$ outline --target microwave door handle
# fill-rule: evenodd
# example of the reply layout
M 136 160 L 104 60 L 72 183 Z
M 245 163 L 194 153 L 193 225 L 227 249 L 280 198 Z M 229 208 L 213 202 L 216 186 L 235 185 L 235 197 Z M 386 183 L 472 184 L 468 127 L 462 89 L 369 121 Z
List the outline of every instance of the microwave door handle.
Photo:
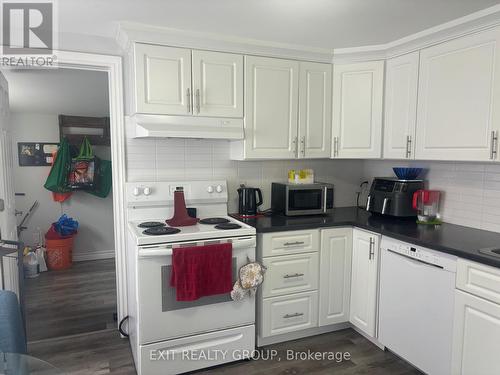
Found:
M 323 213 L 326 213 L 327 211 L 327 203 L 328 187 L 326 186 L 324 186 L 323 189 L 324 190 L 323 195 Z

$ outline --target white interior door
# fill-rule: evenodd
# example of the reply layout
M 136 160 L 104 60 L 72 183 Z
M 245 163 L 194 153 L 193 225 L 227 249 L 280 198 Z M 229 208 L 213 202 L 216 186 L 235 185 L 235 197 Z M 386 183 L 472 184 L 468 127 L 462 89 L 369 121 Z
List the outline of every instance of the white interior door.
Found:
M 333 94 L 333 151 L 332 156 L 338 158 L 381 158 L 381 149 L 382 141 L 383 87 L 384 61 L 368 62 L 338 65 L 334 65 Z
M 496 28 L 487 31 L 460 38 L 422 50 L 420 54 L 420 65 L 417 116 L 416 159 L 462 160 L 498 160 L 498 155 L 491 151 L 497 151 L 498 147 L 494 139 L 500 128 L 500 108 L 500 29 Z
M 192 111 L 191 68 L 191 50 L 182 48 L 177 48 L 154 45 L 142 44 L 135 44 L 135 64 L 136 108 L 137 113 L 143 113 L 173 115 L 190 115 Z
M 17 240 L 17 223 L 15 213 L 15 204 L 13 174 L 13 159 L 12 144 L 9 129 L 9 106 L 8 83 L 0 71 L 0 239 L 15 241 Z M 16 251 L 14 248 L 13 256 L 3 257 L 3 267 L 0 267 L 0 280 L 4 281 L 4 285 L 0 285 L 0 289 L 10 290 L 19 293 L 19 284 Z
M 417 96 L 418 80 L 419 58 L 419 52 L 414 52 L 387 60 L 386 67 L 386 74 L 384 124 L 384 150 L 383 154 L 384 158 L 407 159 L 414 158 L 415 131 L 416 121 Z
M 243 118 L 243 56 L 235 54 L 194 50 L 192 53 L 192 70 L 194 103 L 193 114 L 201 116 L 228 117 Z
M 299 63 L 295 61 L 272 58 L 245 56 L 245 157 L 250 158 L 295 158 L 297 151 L 298 105 L 298 77 Z
M 327 64 L 308 62 L 300 62 L 299 89 L 299 138 L 300 144 L 298 156 L 301 158 L 329 158 L 331 151 L 331 118 L 332 96 L 332 68 L 331 64 Z
M 0 239 L 16 241 L 17 237 L 15 210 L 14 188 L 13 179 L 13 157 L 11 139 L 9 129 L 9 107 L 8 84 L 4 76 L 0 73 Z

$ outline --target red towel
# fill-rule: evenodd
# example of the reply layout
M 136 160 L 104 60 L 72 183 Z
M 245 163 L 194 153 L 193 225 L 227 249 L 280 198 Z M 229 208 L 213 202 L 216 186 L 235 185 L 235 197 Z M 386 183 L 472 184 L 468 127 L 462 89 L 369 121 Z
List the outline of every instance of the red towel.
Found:
M 176 288 L 176 301 L 193 301 L 205 296 L 229 293 L 232 289 L 232 243 L 224 243 L 202 246 L 175 248 L 173 249 L 172 264 L 172 269 L 170 285 Z

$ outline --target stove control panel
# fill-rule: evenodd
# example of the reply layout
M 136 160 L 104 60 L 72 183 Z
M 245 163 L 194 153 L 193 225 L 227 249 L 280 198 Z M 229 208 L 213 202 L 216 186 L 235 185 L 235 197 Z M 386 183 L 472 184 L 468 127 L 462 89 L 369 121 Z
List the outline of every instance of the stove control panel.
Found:
M 228 199 L 227 188 L 227 182 L 221 180 L 209 181 L 184 181 L 162 182 L 135 182 L 126 184 L 126 198 L 128 206 L 159 206 L 163 205 L 168 206 L 173 205 L 174 193 L 177 187 L 183 187 L 186 203 L 192 205 L 200 204 L 223 203 L 227 203 Z

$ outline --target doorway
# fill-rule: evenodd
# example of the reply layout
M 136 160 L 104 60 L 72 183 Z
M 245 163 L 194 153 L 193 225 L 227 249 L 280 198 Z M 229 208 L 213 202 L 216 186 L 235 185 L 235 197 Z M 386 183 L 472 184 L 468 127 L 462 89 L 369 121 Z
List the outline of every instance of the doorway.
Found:
M 111 137 L 110 153 L 113 164 L 113 187 L 111 217 L 115 223 L 112 227 L 119 228 L 108 234 L 108 238 L 114 239 L 114 249 L 105 248 L 105 252 L 101 252 L 100 259 L 94 260 L 92 255 L 85 254 L 81 251 L 76 250 L 78 261 L 75 265 L 82 265 L 81 270 L 86 275 L 85 279 L 94 278 L 89 273 L 89 269 L 99 272 L 99 267 L 83 266 L 87 262 L 106 260 L 113 263 L 104 268 L 107 272 L 111 271 L 113 274 L 111 278 L 104 278 L 103 284 L 117 287 L 113 293 L 114 297 L 125 295 L 124 287 L 123 246 L 125 242 L 124 232 L 124 204 L 122 188 L 125 178 L 124 164 L 122 159 L 124 154 L 123 110 L 121 58 L 114 56 L 95 55 L 62 51 L 57 51 L 60 71 L 76 70 L 81 72 L 102 73 L 106 80 L 104 84 L 109 90 L 109 110 Z M 117 302 L 118 319 L 126 314 L 124 300 L 120 297 Z M 23 232 L 22 237 L 28 244 L 33 242 L 33 235 L 26 236 Z M 28 200 L 27 195 L 16 197 L 18 201 L 25 199 L 25 206 Z M 59 281 L 59 286 L 64 289 L 64 281 Z M 109 257 L 113 251 L 115 255 L 114 259 Z M 17 155 L 18 150 L 13 149 L 13 153 Z M 37 226 L 33 222 L 31 226 Z M 116 276 L 114 275 L 116 266 Z
M 116 314 L 116 288 L 115 284 L 113 198 L 111 193 L 99 196 L 94 195 L 96 187 L 89 187 L 62 195 L 55 195 L 43 186 L 50 172 L 53 155 L 63 137 L 68 141 L 72 156 L 76 158 L 84 137 L 91 143 L 92 167 L 97 170 L 111 159 L 109 132 L 109 105 L 108 78 L 105 72 L 62 68 L 64 69 L 41 69 L 7 70 L 3 72 L 9 86 L 10 106 L 10 130 L 12 142 L 15 201 L 19 240 L 34 252 L 39 246 L 47 248 L 48 272 L 40 272 L 25 280 L 25 304 L 27 335 L 28 341 L 32 341 L 77 334 L 113 327 L 113 318 Z M 78 231 L 74 237 L 71 253 L 72 267 L 65 270 L 58 270 L 57 258 L 59 254 L 52 256 L 51 241 L 44 241 L 45 234 L 63 214 L 79 222 Z M 45 270 L 43 259 L 39 267 L 41 271 Z M 110 169 L 107 178 L 111 178 Z

